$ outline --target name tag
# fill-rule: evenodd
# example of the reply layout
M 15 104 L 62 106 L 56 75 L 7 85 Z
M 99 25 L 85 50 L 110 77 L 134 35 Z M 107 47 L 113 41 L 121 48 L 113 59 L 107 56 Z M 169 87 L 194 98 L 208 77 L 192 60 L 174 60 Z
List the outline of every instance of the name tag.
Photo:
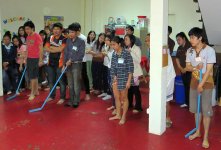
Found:
M 72 49 L 76 51 L 77 51 L 77 47 L 75 46 L 74 45 Z
M 202 62 L 202 58 L 200 57 L 196 57 L 195 60 L 197 62 Z
M 118 58 L 118 62 L 119 64 L 123 64 L 124 63 L 124 59 L 122 58 Z
M 62 45 L 62 40 L 59 40 L 59 45 Z

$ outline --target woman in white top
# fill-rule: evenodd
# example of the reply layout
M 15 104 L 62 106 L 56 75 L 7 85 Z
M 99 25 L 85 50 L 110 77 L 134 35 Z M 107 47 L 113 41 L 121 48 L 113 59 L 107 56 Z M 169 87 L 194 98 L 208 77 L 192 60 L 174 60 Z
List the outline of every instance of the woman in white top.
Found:
M 141 60 L 141 51 L 139 47 L 135 45 L 135 41 L 136 39 L 134 35 L 131 35 L 127 34 L 124 38 L 125 45 L 128 51 L 130 52 L 133 59 L 134 69 L 133 77 L 134 79 L 134 85 L 130 87 L 129 91 L 128 89 L 128 93 L 129 107 L 132 108 L 133 108 L 133 112 L 136 113 L 142 111 L 141 94 L 140 95 L 139 84 L 139 77 L 143 75 L 143 72 L 140 64 Z M 135 95 L 136 102 L 134 107 L 133 105 L 133 98 L 134 94 Z
M 91 51 L 94 45 L 96 37 L 96 35 L 95 31 L 90 31 L 88 34 L 87 38 L 86 49 L 86 56 L 85 54 L 86 63 L 87 73 L 89 81 L 90 89 L 92 89 L 93 85 L 92 70 L 92 60 L 93 56 L 87 52 Z
M 110 83 L 109 80 L 110 82 L 110 69 L 109 71 L 110 67 L 111 57 L 109 56 L 110 52 L 111 54 L 113 53 L 113 49 L 111 47 L 111 37 L 112 36 L 108 35 L 105 38 L 105 44 L 102 49 L 102 53 L 104 58 L 103 69 L 103 93 L 97 97 L 104 97 L 101 99 L 106 100 L 110 99 L 112 98 L 111 94 L 112 95 Z
M 88 54 L 91 54 L 93 57 L 92 61 L 92 65 L 91 70 L 92 68 L 93 85 L 94 94 L 99 95 L 102 90 L 103 85 L 102 81 L 103 69 L 102 71 L 103 67 L 103 60 L 102 49 L 105 43 L 104 42 L 105 38 L 105 34 L 104 33 L 100 33 L 97 40 L 96 41 L 92 49 L 93 50 L 88 51 Z

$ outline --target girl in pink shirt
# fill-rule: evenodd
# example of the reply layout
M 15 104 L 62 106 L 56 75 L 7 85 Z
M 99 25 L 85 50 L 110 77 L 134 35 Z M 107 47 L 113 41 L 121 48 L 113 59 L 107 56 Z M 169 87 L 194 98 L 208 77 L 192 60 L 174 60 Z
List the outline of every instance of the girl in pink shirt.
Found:
M 25 64 L 26 64 L 27 54 L 26 46 L 24 44 L 23 45 L 21 40 L 18 36 L 14 36 L 12 39 L 14 45 L 17 49 L 17 54 L 16 61 L 18 65 L 19 79 L 20 80 L 21 78 L 23 69 Z M 24 79 L 21 86 L 23 90 L 25 87 L 25 80 Z

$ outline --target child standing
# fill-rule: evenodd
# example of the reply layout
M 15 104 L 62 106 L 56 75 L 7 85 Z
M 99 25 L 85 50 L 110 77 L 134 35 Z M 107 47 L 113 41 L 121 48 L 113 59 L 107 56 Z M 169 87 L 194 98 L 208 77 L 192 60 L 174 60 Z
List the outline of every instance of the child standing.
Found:
M 26 64 L 27 54 L 26 45 L 23 44 L 21 40 L 18 36 L 13 36 L 12 41 L 14 45 L 17 49 L 17 56 L 16 61 L 18 65 L 19 79 L 18 81 L 20 81 L 22 74 L 23 68 L 24 70 L 24 65 Z M 25 80 L 22 81 L 21 89 L 22 91 L 25 87 Z
M 81 83 L 81 79 L 82 63 L 85 52 L 85 41 L 78 37 L 77 32 L 81 31 L 80 30 L 78 23 L 74 23 L 68 26 L 69 33 L 69 38 L 67 39 L 66 46 L 64 53 L 64 63 L 63 65 L 68 67 L 67 72 L 67 76 L 70 94 L 70 98 L 69 102 L 64 106 L 77 108 L 79 105 L 80 99 Z
M 27 53 L 28 51 L 27 60 L 27 69 L 28 77 L 30 80 L 31 89 L 31 93 L 29 97 L 29 100 L 33 100 L 37 94 L 38 95 L 39 95 L 38 88 L 38 78 L 39 66 L 42 66 L 43 62 L 42 61 L 42 57 L 43 49 L 42 40 L 39 34 L 35 33 L 35 26 L 33 22 L 31 21 L 27 21 L 24 25 L 26 34 L 28 35 L 26 42 L 27 46 Z
M 111 66 L 111 79 L 113 87 L 113 90 L 116 102 L 116 108 L 117 112 L 116 115 L 108 119 L 110 120 L 114 120 L 118 119 L 120 120 L 119 124 L 121 125 L 125 123 L 126 119 L 126 115 L 128 108 L 128 97 L 127 99 L 128 90 L 133 82 L 132 81 L 132 76 L 134 69 L 134 67 L 132 57 L 129 52 L 124 49 L 123 46 L 123 38 L 122 40 L 119 36 L 115 36 L 117 37 L 114 37 L 111 43 L 113 48 L 115 51 L 112 57 Z M 121 107 L 123 107 L 123 113 L 121 117 L 121 114 Z
M 134 79 L 134 85 L 130 87 L 129 91 L 128 92 L 129 107 L 133 108 L 133 113 L 137 113 L 141 111 L 142 111 L 142 104 L 141 95 L 139 87 L 139 77 L 144 75 L 140 64 L 141 62 L 141 52 L 140 47 L 136 46 L 135 44 L 135 40 L 136 40 L 135 36 L 131 34 L 127 34 L 124 39 L 125 44 L 133 59 L 134 69 L 133 77 Z M 133 104 L 133 98 L 135 94 L 136 103 L 134 108 Z
M 52 90 L 55 84 L 57 79 L 61 74 L 63 65 L 64 53 L 64 49 L 66 45 L 66 38 L 62 35 L 63 25 L 60 23 L 55 23 L 52 28 L 53 32 L 53 35 L 49 36 L 47 41 L 44 47 L 47 52 L 49 52 L 49 61 L 47 71 L 48 69 L 49 83 L 50 90 Z M 60 85 L 60 100 L 56 103 L 59 104 L 63 104 L 65 100 L 66 96 L 66 85 L 65 81 L 64 76 L 60 79 L 59 83 Z M 48 101 L 51 101 L 55 99 L 56 95 L 56 90 L 53 90 L 53 91 Z
M 87 68 L 86 66 L 87 70 L 87 73 L 89 81 L 90 89 L 93 89 L 93 85 L 92 70 L 92 60 L 93 56 L 90 54 L 89 53 L 92 49 L 94 46 L 95 41 L 96 37 L 96 35 L 95 31 L 90 31 L 88 34 L 87 38 L 86 49 L 86 60 Z
M 113 53 L 113 49 L 111 47 L 111 36 L 109 35 L 105 37 L 105 44 L 103 48 L 102 53 L 104 58 L 103 69 L 103 85 L 104 89 L 102 90 L 104 90 L 102 94 L 98 96 L 103 97 L 102 100 L 106 100 L 111 99 L 111 92 L 109 84 L 110 75 L 108 66 L 110 66 L 111 59 L 111 55 L 109 58 L 109 55 Z

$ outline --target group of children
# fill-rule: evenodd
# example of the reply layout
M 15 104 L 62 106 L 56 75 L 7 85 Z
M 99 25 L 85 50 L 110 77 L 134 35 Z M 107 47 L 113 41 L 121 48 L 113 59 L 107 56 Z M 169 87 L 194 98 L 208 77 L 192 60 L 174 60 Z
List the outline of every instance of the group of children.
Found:
M 100 33 L 97 39 L 95 31 L 90 31 L 86 38 L 81 32 L 81 27 L 79 23 L 70 24 L 65 31 L 61 23 L 56 23 L 50 28 L 46 27 L 45 30 L 40 31 L 39 34 L 35 33 L 35 27 L 33 21 L 27 21 L 18 31 L 18 35 L 13 36 L 11 44 L 11 35 L 7 33 L 3 36 L 2 47 L 3 73 L 3 84 L 5 93 L 10 94 L 15 91 L 18 82 L 21 78 L 22 71 L 27 67 L 27 76 L 21 87 L 21 91 L 26 87 L 30 87 L 31 91 L 29 98 L 31 102 L 39 93 L 38 79 L 41 79 L 44 84 L 48 82 L 49 88 L 53 91 L 48 101 L 54 100 L 56 96 L 55 83 L 59 78 L 60 98 L 57 104 L 64 104 L 66 97 L 66 88 L 69 87 L 70 99 L 64 106 L 78 108 L 80 101 L 80 96 L 82 81 L 85 89 L 85 100 L 90 100 L 90 93 L 93 93 L 104 100 L 112 99 L 113 103 L 107 110 L 114 110 L 109 120 L 120 120 L 118 124 L 124 124 L 126 120 L 126 115 L 129 108 L 133 108 L 134 114 L 142 111 L 142 103 L 139 87 L 140 81 L 140 77 L 144 75 L 140 64 L 141 60 L 141 40 L 133 35 L 134 30 L 132 26 L 128 26 L 126 30 L 127 32 L 124 39 L 114 35 L 114 32 Z M 190 106 L 190 111 L 196 114 L 196 102 L 198 93 L 202 93 L 202 113 L 205 132 L 202 145 L 205 149 L 209 147 L 208 136 L 210 121 L 212 114 L 211 97 L 213 85 L 212 74 L 213 65 L 216 61 L 214 49 L 205 44 L 204 37 L 202 29 L 194 28 L 189 31 L 190 43 L 183 32 L 176 35 L 179 46 L 176 57 L 177 65 L 182 75 L 185 87 L 186 101 L 190 98 L 190 102 L 185 103 Z M 170 55 L 168 55 L 168 65 L 167 100 L 168 102 L 173 99 L 174 82 L 175 74 L 172 61 Z M 190 75 L 201 69 L 203 73 L 202 83 L 198 83 L 199 78 Z M 146 43 L 148 47 L 147 56 L 150 60 L 150 33 L 146 38 Z M 200 124 L 198 130 L 188 138 L 191 140 L 201 136 L 200 131 Z M 169 114 L 169 105 L 167 105 L 167 124 L 172 125 Z M 171 50 L 175 43 L 170 40 L 171 45 Z M 134 94 L 136 101 L 135 106 L 133 100 Z M 170 34 L 173 28 L 168 28 Z M 64 71 L 65 75 L 61 76 Z
M 120 124 L 124 124 L 126 120 L 126 113 L 129 108 L 133 108 L 133 112 L 136 113 L 142 111 L 141 96 L 139 88 L 139 78 L 144 75 L 140 65 L 141 59 L 141 48 L 135 44 L 138 38 L 133 35 L 133 28 L 128 28 L 128 33 L 124 38 L 124 39 L 114 35 L 112 32 L 106 34 L 101 32 L 96 40 L 96 33 L 91 30 L 86 38 L 81 32 L 81 27 L 79 23 L 73 23 L 65 30 L 61 23 L 55 23 L 50 29 L 47 27 L 39 32 L 39 34 L 35 32 L 35 27 L 33 21 L 28 21 L 23 26 L 18 29 L 18 35 L 13 35 L 11 44 L 11 35 L 7 32 L 3 37 L 2 45 L 3 57 L 3 82 L 4 92 L 8 95 L 15 91 L 21 78 L 21 76 L 25 68 L 27 68 L 26 76 L 21 85 L 20 92 L 26 88 L 30 88 L 31 92 L 28 99 L 31 101 L 39 94 L 39 86 L 44 84 L 45 90 L 50 89 L 51 93 L 48 101 L 56 100 L 56 91 L 55 84 L 58 79 L 59 82 L 60 98 L 56 104 L 64 104 L 66 97 L 66 88 L 68 87 L 70 95 L 70 99 L 64 106 L 78 108 L 80 101 L 80 96 L 82 84 L 83 84 L 85 91 L 85 100 L 90 100 L 90 94 L 92 93 L 105 100 L 112 99 L 113 103 L 107 110 L 113 110 L 112 114 L 115 115 L 109 120 L 120 119 Z M 136 102 L 133 106 L 133 98 L 135 94 Z M 123 108 L 123 114 L 119 111 Z M 64 71 L 65 75 L 61 76 Z

